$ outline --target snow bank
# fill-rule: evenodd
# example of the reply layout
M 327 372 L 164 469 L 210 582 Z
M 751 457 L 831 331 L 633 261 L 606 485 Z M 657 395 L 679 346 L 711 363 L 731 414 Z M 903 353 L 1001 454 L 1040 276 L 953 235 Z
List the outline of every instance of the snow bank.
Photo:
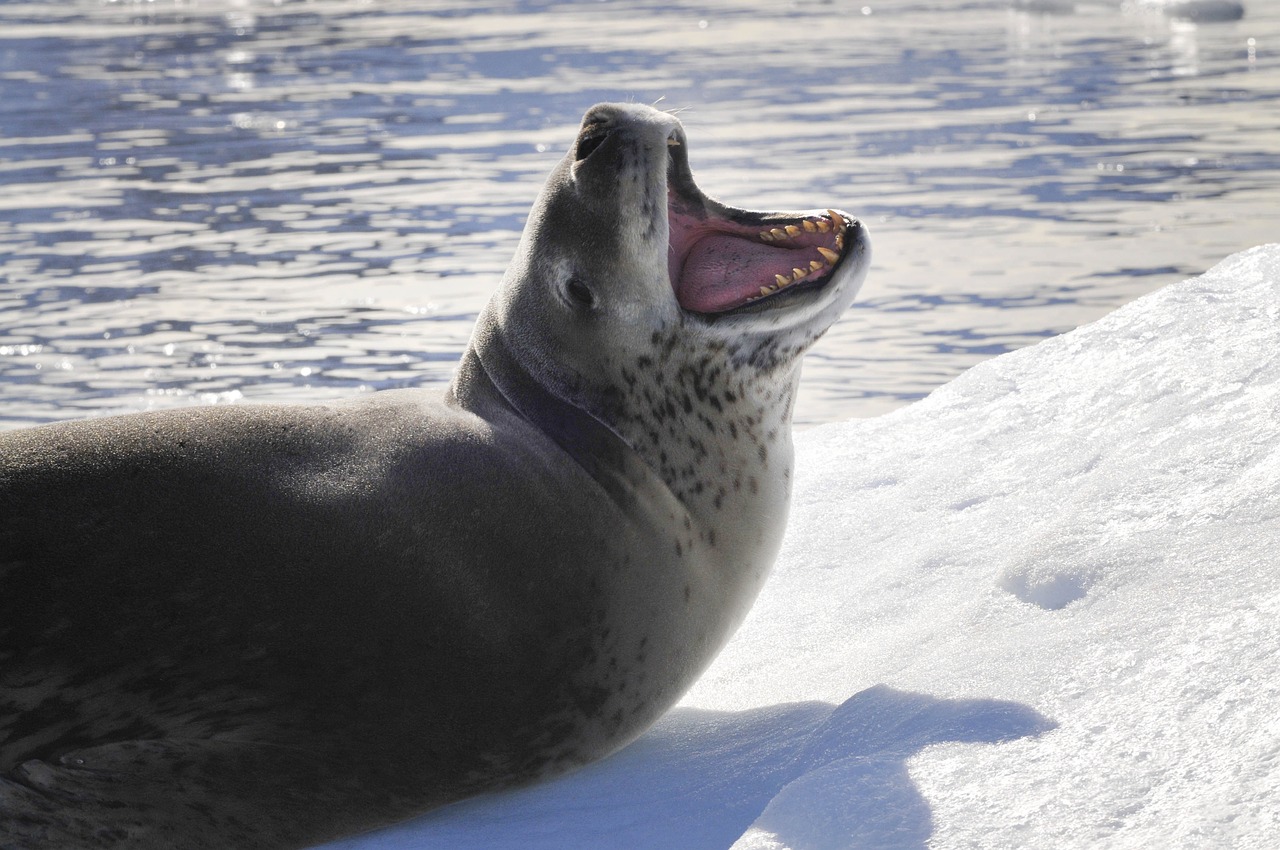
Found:
M 648 848 L 716 850 L 961 847 L 1265 847 L 1280 833 L 1280 364 L 1280 244 L 1234 255 L 1203 276 L 1154 293 L 1085 328 L 980 365 L 915 405 L 881 418 L 802 432 L 792 521 L 779 565 L 744 627 L 686 699 L 647 736 L 617 756 L 557 782 L 469 802 L 334 848 Z

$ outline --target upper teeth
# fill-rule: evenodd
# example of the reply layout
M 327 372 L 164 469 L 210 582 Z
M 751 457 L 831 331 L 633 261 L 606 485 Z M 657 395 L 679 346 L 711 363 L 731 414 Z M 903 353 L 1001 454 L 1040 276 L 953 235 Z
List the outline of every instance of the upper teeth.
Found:
M 840 259 L 839 250 L 843 248 L 843 235 L 847 227 L 844 217 L 834 210 L 828 210 L 828 217 L 801 220 L 800 225 L 790 224 L 759 232 L 759 238 L 765 242 L 786 242 L 805 234 L 835 232 L 834 244 L 837 250 L 822 246 L 813 246 L 821 258 L 808 261 L 808 268 L 800 267 L 793 268 L 791 275 L 775 274 L 775 286 L 761 286 L 759 299 L 828 268 Z M 758 297 L 751 297 L 747 301 L 755 301 Z
M 790 224 L 761 231 L 758 236 L 762 241 L 769 242 L 784 240 L 789 240 L 804 233 L 813 233 L 817 232 L 826 233 L 834 229 L 837 234 L 845 232 L 847 226 L 843 216 L 833 210 L 827 210 L 829 218 L 807 219 L 801 221 L 800 225 Z

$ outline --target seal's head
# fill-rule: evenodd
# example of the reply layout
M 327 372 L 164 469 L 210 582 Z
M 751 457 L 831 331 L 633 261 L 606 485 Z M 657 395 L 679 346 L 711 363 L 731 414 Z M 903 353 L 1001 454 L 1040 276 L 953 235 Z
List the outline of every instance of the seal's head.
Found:
M 647 458 L 678 494 L 706 480 L 688 468 L 705 463 L 707 447 L 742 441 L 746 452 L 764 455 L 753 443 L 785 442 L 801 355 L 849 306 L 865 274 L 871 253 L 864 227 L 849 215 L 832 209 L 790 213 L 750 211 L 726 206 L 702 194 L 691 177 L 684 130 L 674 116 L 639 104 L 600 104 L 587 111 L 574 146 L 555 169 L 531 213 L 521 244 L 500 290 L 479 323 L 475 342 L 481 361 L 486 361 L 486 339 L 498 338 L 532 380 L 555 397 L 591 414 Z
M 597 408 L 603 389 L 628 383 L 624 373 L 640 355 L 657 361 L 668 346 L 683 343 L 722 352 L 735 364 L 750 364 L 754 379 L 773 374 L 789 384 L 801 354 L 847 309 L 865 275 L 871 251 L 864 227 L 850 216 L 835 210 L 784 213 L 751 211 L 727 206 L 704 195 L 692 180 L 683 128 L 673 115 L 636 104 L 600 104 L 586 112 L 575 144 L 554 171 L 531 215 L 520 247 L 488 316 L 527 366 L 538 361 L 537 379 L 563 397 Z

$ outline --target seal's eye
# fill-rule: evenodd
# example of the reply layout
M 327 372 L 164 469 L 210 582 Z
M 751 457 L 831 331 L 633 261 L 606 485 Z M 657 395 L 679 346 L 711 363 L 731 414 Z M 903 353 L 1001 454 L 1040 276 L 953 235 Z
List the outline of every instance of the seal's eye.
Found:
M 574 277 L 569 279 L 566 285 L 566 291 L 573 302 L 580 306 L 589 308 L 595 306 L 595 298 L 594 294 L 588 285 L 578 278 Z
M 602 124 L 588 124 L 583 127 L 578 138 L 575 157 L 576 161 L 581 161 L 585 159 L 606 140 L 609 134 L 609 128 Z

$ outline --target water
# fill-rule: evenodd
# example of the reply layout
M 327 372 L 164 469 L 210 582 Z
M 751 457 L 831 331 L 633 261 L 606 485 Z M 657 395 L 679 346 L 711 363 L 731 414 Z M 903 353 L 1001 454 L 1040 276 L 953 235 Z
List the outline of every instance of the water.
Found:
M 0 427 L 179 404 L 334 398 L 372 389 L 444 383 L 514 248 L 525 214 L 546 174 L 572 141 L 581 111 L 598 100 L 632 100 L 683 109 L 694 173 L 704 190 L 733 204 L 766 209 L 839 205 L 869 222 L 877 257 L 860 300 L 806 360 L 799 424 L 876 415 L 913 400 L 978 361 L 1085 323 L 1144 292 L 1200 272 L 1230 252 L 1280 237 L 1280 4 L 1248 0 L 1243 20 L 1197 24 L 1175 21 L 1155 6 L 1057 2 L 1058 15 L 966 0 L 448 3 L 429 0 L 64 0 L 0 5 Z

